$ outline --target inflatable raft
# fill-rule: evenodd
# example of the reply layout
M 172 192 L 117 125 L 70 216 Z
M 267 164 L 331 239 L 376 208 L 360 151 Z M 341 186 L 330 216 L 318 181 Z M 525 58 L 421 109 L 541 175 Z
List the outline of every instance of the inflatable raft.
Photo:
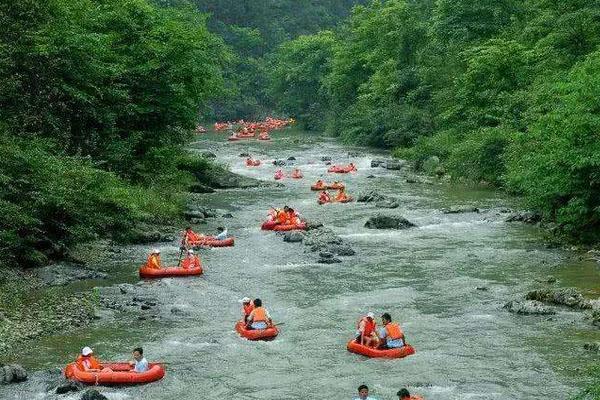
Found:
M 349 173 L 354 172 L 357 170 L 356 169 L 350 166 L 339 166 L 333 165 L 335 166 L 331 166 L 327 171 L 330 173 Z
M 327 186 L 327 189 L 333 190 L 344 189 L 345 187 L 345 185 L 341 183 L 337 183 L 339 184 L 332 184 Z
M 156 381 L 161 379 L 165 375 L 165 371 L 163 365 L 158 363 L 150 363 L 148 371 L 140 373 L 133 372 L 131 366 L 127 363 L 119 362 L 121 363 L 103 363 L 102 367 L 107 368 L 101 371 L 86 371 L 82 370 L 74 363 L 68 364 L 64 370 L 64 374 L 67 379 L 73 380 L 87 384 L 94 385 L 127 385 L 142 384 Z
M 278 328 L 274 326 L 266 329 L 261 330 L 257 330 L 253 329 L 252 330 L 246 329 L 245 325 L 242 321 L 238 321 L 235 327 L 236 331 L 243 337 L 249 340 L 273 340 L 277 336 L 279 332 Z
M 139 274 L 140 278 L 154 278 L 175 277 L 179 277 L 194 276 L 201 275 L 203 272 L 202 266 L 195 268 L 169 267 L 160 269 L 144 268 L 143 267 L 139 269 Z
M 246 166 L 249 167 L 254 167 L 262 165 L 260 160 L 249 160 L 251 161 L 246 161 Z
M 229 247 L 234 246 L 235 239 L 232 237 L 221 240 L 216 239 L 213 237 L 208 237 L 210 238 L 205 238 L 201 240 L 193 242 L 188 242 L 193 247 L 199 246 L 216 247 Z
M 348 342 L 347 346 L 347 350 L 353 353 L 360 354 L 368 357 L 375 358 L 403 358 L 407 356 L 411 355 L 415 353 L 415 349 L 411 345 L 407 344 L 401 348 L 385 349 L 377 349 L 370 347 L 362 345 L 358 343 L 353 339 Z
M 320 185 L 311 185 L 311 187 L 310 187 L 312 191 L 320 191 L 327 190 L 328 188 L 328 186 L 324 185 L 318 186 Z
M 299 223 L 301 224 L 277 224 L 276 222 L 272 221 L 266 221 L 261 225 L 261 229 L 264 230 L 282 231 L 299 230 L 306 230 L 306 223 L 304 222 Z

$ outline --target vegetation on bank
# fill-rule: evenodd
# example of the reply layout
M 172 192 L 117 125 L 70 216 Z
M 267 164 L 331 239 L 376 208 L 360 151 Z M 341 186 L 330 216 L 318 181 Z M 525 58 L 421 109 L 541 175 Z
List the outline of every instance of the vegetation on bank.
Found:
M 192 7 L 159 7 L 146 0 L 56 0 L 44 1 L 26 0 L 0 3 L 0 81 L 0 212 L 0 266 L 36 266 L 64 256 L 72 243 L 100 237 L 121 237 L 141 221 L 164 222 L 177 217 L 184 205 L 183 191 L 195 177 L 185 169 L 204 162 L 182 152 L 182 146 L 190 137 L 201 110 L 223 87 L 221 60 L 229 56 L 220 38 L 208 31 L 205 17 Z
M 557 222 L 559 231 L 580 242 L 600 240 L 600 123 L 597 115 L 600 96 L 600 23 L 600 1 L 569 0 L 557 2 L 543 0 L 525 1 L 426 0 L 375 0 L 367 5 L 355 7 L 351 15 L 339 29 L 300 37 L 282 45 L 270 60 L 269 75 L 272 100 L 280 110 L 299 116 L 307 128 L 325 129 L 348 142 L 392 148 L 397 156 L 413 159 L 419 167 L 434 156 L 440 159 L 444 168 L 453 178 L 489 183 L 524 196 L 530 206 L 542 211 L 546 220 Z

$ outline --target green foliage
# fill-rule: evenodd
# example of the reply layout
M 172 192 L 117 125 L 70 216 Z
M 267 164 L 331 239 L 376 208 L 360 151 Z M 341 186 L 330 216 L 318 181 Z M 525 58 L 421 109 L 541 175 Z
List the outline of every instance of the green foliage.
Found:
M 0 263 L 11 265 L 33 266 L 45 263 L 48 259 L 62 257 L 73 241 L 83 241 L 129 229 L 138 221 L 145 220 L 163 222 L 176 217 L 182 205 L 182 198 L 159 190 L 130 186 L 111 173 L 98 170 L 88 159 L 53 156 L 41 146 L 30 140 L 27 145 L 3 140 L 0 144 L 0 179 L 2 183 L 0 190 L 0 213 L 4 216 L 0 222 L 0 245 L 2 249 Z

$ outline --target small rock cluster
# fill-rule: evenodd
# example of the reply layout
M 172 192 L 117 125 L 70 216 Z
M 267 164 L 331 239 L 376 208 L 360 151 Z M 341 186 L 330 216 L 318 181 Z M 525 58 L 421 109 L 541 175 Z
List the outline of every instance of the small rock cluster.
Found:
M 16 364 L 4 365 L 0 364 L 0 384 L 7 384 L 23 382 L 27 380 L 27 373 L 25 369 L 21 366 Z

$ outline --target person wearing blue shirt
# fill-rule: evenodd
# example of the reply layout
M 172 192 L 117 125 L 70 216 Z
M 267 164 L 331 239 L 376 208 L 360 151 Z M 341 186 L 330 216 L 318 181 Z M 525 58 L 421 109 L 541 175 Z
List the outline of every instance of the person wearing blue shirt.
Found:
M 227 238 L 228 236 L 228 230 L 222 227 L 218 227 L 217 230 L 218 234 L 215 237 L 215 239 L 219 240 L 223 240 Z
M 139 373 L 145 372 L 149 370 L 149 368 L 148 361 L 143 356 L 143 349 L 140 347 L 134 349 L 132 353 L 134 361 L 130 362 L 130 365 L 133 367 L 133 371 Z
M 358 397 L 354 398 L 354 400 L 378 400 L 374 398 L 369 396 L 369 390 L 367 386 L 365 385 L 360 385 L 358 388 Z

